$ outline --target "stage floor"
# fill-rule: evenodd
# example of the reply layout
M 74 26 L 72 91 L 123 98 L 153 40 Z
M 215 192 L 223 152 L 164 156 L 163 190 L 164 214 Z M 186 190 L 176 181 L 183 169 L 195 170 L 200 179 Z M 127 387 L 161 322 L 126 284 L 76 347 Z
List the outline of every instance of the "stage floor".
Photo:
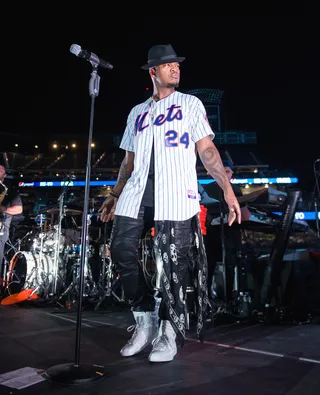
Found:
M 131 334 L 127 332 L 127 327 L 133 323 L 132 315 L 126 307 L 117 306 L 98 310 L 85 310 L 82 315 L 80 364 L 99 365 L 105 366 L 106 376 L 102 379 L 82 385 L 64 387 L 45 380 L 18 390 L 14 388 L 14 382 L 6 381 L 6 386 L 0 385 L 0 394 L 4 395 L 18 393 L 22 395 L 55 395 L 74 394 L 81 395 L 170 394 L 199 395 L 214 394 L 261 395 L 265 394 L 310 395 L 320 395 L 320 319 L 314 318 L 311 323 L 303 325 L 269 325 L 257 323 L 221 323 L 209 328 L 203 345 L 198 342 L 194 332 L 189 330 L 184 348 L 180 348 L 175 360 L 169 363 L 151 364 L 147 359 L 149 348 L 136 357 L 122 358 L 118 352 Z M 29 304 L 17 304 L 9 306 L 0 306 L 0 341 L 1 347 L 0 384 L 9 377 L 2 375 L 9 372 L 18 377 L 18 381 L 25 382 L 23 374 L 15 371 L 22 368 L 35 368 L 41 373 L 56 365 L 75 362 L 76 334 L 77 313 L 63 310 L 53 306 L 40 306 Z

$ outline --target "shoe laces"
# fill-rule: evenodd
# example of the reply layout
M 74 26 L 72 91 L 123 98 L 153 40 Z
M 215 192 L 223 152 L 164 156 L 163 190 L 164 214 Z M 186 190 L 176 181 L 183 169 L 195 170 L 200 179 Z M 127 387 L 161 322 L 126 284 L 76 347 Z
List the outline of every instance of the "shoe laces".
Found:
M 152 344 L 153 348 L 157 348 L 156 347 L 160 349 L 165 348 L 169 345 L 170 347 L 170 344 L 168 336 L 165 334 L 163 334 L 153 339 Z
M 127 330 L 129 332 L 131 332 L 139 325 L 135 324 L 134 324 L 129 326 L 128 325 Z
M 128 333 L 129 332 L 135 331 L 134 332 L 132 336 L 128 341 L 128 344 L 133 344 L 133 343 L 135 340 L 138 334 L 138 330 L 139 326 L 138 324 L 132 324 L 134 325 L 130 325 L 127 329 Z

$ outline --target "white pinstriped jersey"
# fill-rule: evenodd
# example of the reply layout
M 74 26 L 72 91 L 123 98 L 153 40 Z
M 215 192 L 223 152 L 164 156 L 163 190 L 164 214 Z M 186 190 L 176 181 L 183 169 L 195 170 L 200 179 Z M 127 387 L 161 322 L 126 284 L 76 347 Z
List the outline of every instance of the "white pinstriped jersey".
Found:
M 127 125 L 119 148 L 134 152 L 134 169 L 121 194 L 117 204 L 115 214 L 130 217 L 137 218 L 141 202 L 146 186 L 153 143 L 154 143 L 154 200 L 155 220 L 165 220 L 180 221 L 189 219 L 200 211 L 196 167 L 196 161 L 197 157 L 195 143 L 199 140 L 209 135 L 213 140 L 214 134 L 208 122 L 204 105 L 197 97 L 176 91 L 167 97 L 156 102 L 151 98 L 133 108 L 128 116 Z

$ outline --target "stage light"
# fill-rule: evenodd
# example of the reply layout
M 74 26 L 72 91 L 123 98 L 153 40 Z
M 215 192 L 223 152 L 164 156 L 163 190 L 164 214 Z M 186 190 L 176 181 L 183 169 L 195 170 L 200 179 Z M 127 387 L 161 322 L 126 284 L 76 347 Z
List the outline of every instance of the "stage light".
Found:
M 35 145 L 36 150 L 38 147 L 38 145 Z
M 18 147 L 20 145 L 16 144 L 15 143 L 15 147 Z
M 91 147 L 95 147 L 95 144 L 93 143 L 91 143 Z
M 76 148 L 76 144 L 74 142 L 72 145 L 72 148 Z
M 55 142 L 52 147 L 53 147 L 55 150 L 58 146 Z

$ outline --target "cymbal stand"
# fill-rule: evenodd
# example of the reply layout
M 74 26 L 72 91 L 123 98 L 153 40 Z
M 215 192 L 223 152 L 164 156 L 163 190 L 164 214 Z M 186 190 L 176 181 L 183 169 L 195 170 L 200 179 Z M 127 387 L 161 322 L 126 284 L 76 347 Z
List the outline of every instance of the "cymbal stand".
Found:
M 64 211 L 64 198 L 68 187 L 71 180 L 69 179 L 70 180 L 66 181 L 63 189 L 58 199 L 59 203 L 59 212 L 58 227 L 57 232 L 55 236 L 55 242 L 54 259 L 53 266 L 54 274 L 53 272 L 54 280 L 54 287 L 53 292 L 56 296 L 57 286 L 58 268 L 59 264 L 58 260 L 60 252 L 60 243 L 61 233 L 62 221 L 65 215 Z
M 43 218 L 43 214 L 40 214 L 40 245 L 39 260 L 40 264 L 42 263 L 43 247 L 44 236 L 43 229 L 43 225 L 42 220 Z
M 112 296 L 119 302 L 124 302 L 124 295 L 122 290 L 120 298 L 115 291 L 118 285 L 121 285 L 119 278 L 114 278 L 113 263 L 110 254 L 108 258 L 108 264 L 106 260 L 107 244 L 108 246 L 107 239 L 107 231 L 106 229 L 107 225 L 105 222 L 104 227 L 103 252 L 102 253 L 102 272 L 100 277 L 101 279 L 101 284 L 102 294 L 99 299 L 99 300 L 94 309 L 96 312 L 102 304 L 106 299 L 110 301 Z
M 81 272 L 81 264 L 80 266 L 81 260 L 81 256 L 82 252 L 81 251 L 82 247 L 81 245 L 80 250 L 80 257 L 76 259 L 76 263 L 74 263 L 72 268 L 73 272 L 73 279 L 71 283 L 59 297 L 58 302 L 62 299 L 67 295 L 73 294 L 74 296 L 74 300 L 76 300 L 77 295 L 79 291 L 80 278 Z M 88 262 L 88 238 L 86 238 L 85 242 L 86 256 L 84 264 L 84 277 L 86 277 L 86 283 L 88 278 L 90 278 L 90 272 Z M 88 214 L 88 217 L 86 225 L 88 229 L 91 222 L 90 219 L 90 214 Z M 85 234 L 88 234 L 88 230 L 87 233 Z
M 104 231 L 103 248 L 102 266 L 102 274 L 101 281 L 102 289 L 106 288 L 105 287 L 105 283 L 106 267 L 106 254 L 107 244 L 106 227 L 107 223 L 104 223 Z
M 48 276 L 46 272 L 43 268 L 46 266 L 43 257 L 44 234 L 44 229 L 43 231 L 44 223 L 43 219 L 45 218 L 43 214 L 39 214 L 40 230 L 40 243 L 39 258 L 38 263 L 35 269 L 36 273 L 31 278 L 33 282 L 29 281 L 30 275 L 26 281 L 26 285 L 27 283 L 29 288 L 31 285 L 34 289 L 30 296 L 30 297 L 35 293 L 42 292 L 44 299 L 48 296 L 50 289 L 49 281 L 48 280 Z M 46 286 L 45 284 L 46 281 Z

